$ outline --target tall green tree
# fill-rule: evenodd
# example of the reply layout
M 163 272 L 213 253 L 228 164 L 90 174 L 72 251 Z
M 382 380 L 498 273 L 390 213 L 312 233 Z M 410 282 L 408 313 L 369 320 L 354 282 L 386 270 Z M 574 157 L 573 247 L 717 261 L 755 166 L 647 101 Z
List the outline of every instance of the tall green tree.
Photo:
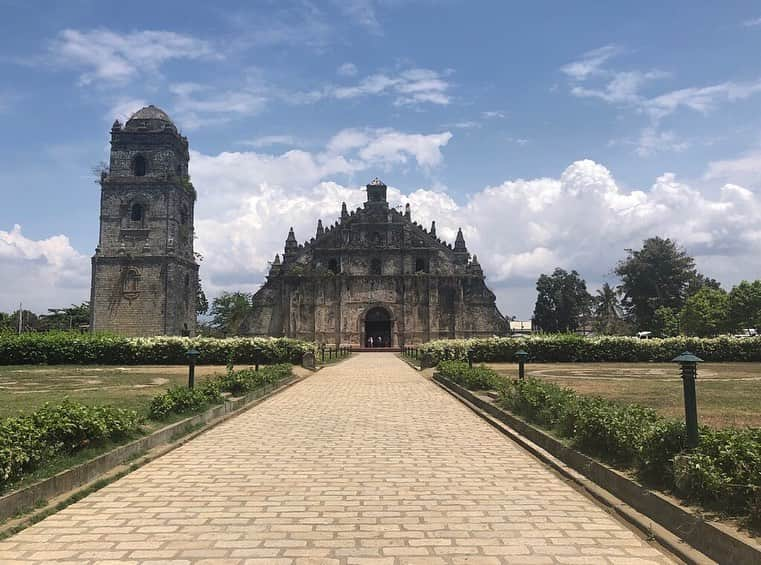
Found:
M 559 332 L 574 331 L 579 328 L 585 317 L 589 315 L 591 303 L 591 297 L 587 290 L 585 282 L 575 270 L 568 272 L 557 267 L 551 275 L 542 274 L 536 282 L 537 299 L 534 311 L 534 318 L 537 324 L 543 331 L 552 332 Z
M 661 306 L 655 311 L 651 330 L 656 337 L 676 337 L 681 333 L 680 314 L 671 307 Z
M 199 276 L 197 279 L 197 284 L 196 311 L 196 315 L 199 316 L 205 314 L 209 311 L 209 303 L 206 295 L 202 285 L 202 281 Z
M 618 263 L 614 272 L 622 280 L 619 289 L 623 296 L 622 304 L 627 315 L 641 330 L 651 329 L 656 309 L 663 307 L 671 308 L 675 311 L 680 311 L 688 295 L 689 286 L 695 283 L 697 276 L 694 260 L 673 240 L 656 237 L 645 240 L 640 250 L 627 249 L 627 257 Z
M 705 286 L 686 299 L 685 305 L 681 313 L 681 328 L 687 335 L 703 337 L 715 336 L 727 330 L 728 324 L 728 314 L 729 298 L 726 291 Z
M 732 331 L 736 331 L 747 328 L 757 328 L 761 327 L 761 280 L 749 282 L 744 280 L 730 290 L 728 301 L 728 323 L 729 327 Z
M 224 292 L 213 300 L 210 312 L 212 319 L 211 325 L 226 335 L 240 335 L 245 328 L 247 320 L 252 312 L 252 295 L 244 292 Z
M 90 302 L 83 302 L 78 305 L 72 305 L 66 308 L 49 308 L 47 314 L 39 316 L 39 325 L 38 329 L 41 331 L 62 330 L 76 330 L 82 326 L 88 325 L 90 321 Z
M 626 324 L 622 318 L 622 312 L 617 292 L 609 283 L 605 282 L 601 288 L 597 290 L 595 295 L 592 300 L 592 304 L 594 320 L 594 329 L 596 333 L 605 334 L 617 334 L 626 332 Z

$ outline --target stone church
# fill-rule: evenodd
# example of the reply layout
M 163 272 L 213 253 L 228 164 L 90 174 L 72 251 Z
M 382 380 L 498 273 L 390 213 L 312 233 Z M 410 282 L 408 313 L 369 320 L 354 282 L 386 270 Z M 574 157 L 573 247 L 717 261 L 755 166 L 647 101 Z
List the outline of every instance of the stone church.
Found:
M 253 312 L 246 325 L 249 335 L 286 336 L 322 343 L 366 345 L 399 347 L 441 338 L 464 338 L 507 334 L 510 327 L 496 307 L 494 294 L 487 288 L 478 260 L 470 255 L 460 230 L 453 247 L 437 237 L 434 221 L 429 231 L 412 221 L 409 206 L 401 213 L 387 204 L 386 185 L 377 179 L 367 185 L 367 200 L 362 208 L 349 212 L 344 202 L 339 222 L 325 229 L 319 220 L 315 237 L 305 244 L 298 244 L 292 229 L 287 237 L 282 262 L 276 254 L 265 283 L 253 298 Z M 100 232 L 98 246 L 92 260 L 91 329 L 130 336 L 195 335 L 198 268 L 193 248 L 195 191 L 188 176 L 188 142 L 163 110 L 150 105 L 134 113 L 123 126 L 117 119 L 112 126 L 109 168 L 101 174 Z
M 91 329 L 130 336 L 193 335 L 196 329 L 196 308 L 198 269 L 193 248 L 193 218 L 196 194 L 188 175 L 188 140 L 178 130 L 164 111 L 149 105 L 132 115 L 123 126 L 117 119 L 111 129 L 111 149 L 108 170 L 101 173 L 100 227 L 99 242 L 92 260 L 91 311 Z
M 287 236 L 282 260 L 276 254 L 264 286 L 253 296 L 253 313 L 247 325 L 250 335 L 287 336 L 321 343 L 369 346 L 398 347 L 426 342 L 432 339 L 482 337 L 509 333 L 508 323 L 496 307 L 495 296 L 486 286 L 483 272 L 475 256 L 469 254 L 462 232 L 458 231 L 454 247 L 437 237 L 435 221 L 428 230 L 412 221 L 409 204 L 403 213 L 388 205 L 385 183 L 375 178 L 367 187 L 367 200 L 362 208 L 349 212 L 344 202 L 339 222 L 326 228 L 318 219 L 315 237 L 304 244 L 298 243 L 292 228 Z

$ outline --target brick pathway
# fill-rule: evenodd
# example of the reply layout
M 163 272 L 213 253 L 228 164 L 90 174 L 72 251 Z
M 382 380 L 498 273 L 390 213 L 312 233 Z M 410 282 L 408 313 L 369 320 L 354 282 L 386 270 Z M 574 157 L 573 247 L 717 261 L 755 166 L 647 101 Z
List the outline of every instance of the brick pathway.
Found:
M 238 563 L 312 565 L 342 565 L 578 563 L 644 564 L 672 562 L 448 395 L 390 354 L 363 354 L 322 371 L 259 406 L 207 432 L 187 444 L 0 544 L 0 562 L 5 564 L 47 561 L 86 563 Z

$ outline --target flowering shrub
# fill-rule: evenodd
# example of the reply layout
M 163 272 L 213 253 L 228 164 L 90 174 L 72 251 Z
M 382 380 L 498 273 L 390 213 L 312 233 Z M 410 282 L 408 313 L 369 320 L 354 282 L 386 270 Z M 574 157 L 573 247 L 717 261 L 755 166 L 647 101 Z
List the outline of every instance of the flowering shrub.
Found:
M 230 359 L 242 363 L 298 363 L 305 352 L 313 350 L 314 344 L 287 338 L 195 338 L 162 336 L 147 338 L 128 338 L 104 334 L 82 334 L 70 332 L 49 332 L 51 333 L 0 334 L 0 364 L 187 364 L 186 351 L 193 348 L 200 352 L 197 362 L 201 364 L 226 364 Z
M 456 361 L 441 361 L 438 367 L 439 373 L 471 390 L 493 389 L 499 391 L 499 405 L 531 422 L 552 430 L 561 437 L 568 438 L 577 449 L 618 467 L 636 470 L 641 478 L 658 487 L 676 491 L 685 498 L 706 504 L 723 511 L 747 516 L 750 521 L 761 527 L 761 429 L 701 429 L 699 446 L 691 450 L 686 449 L 686 432 L 684 423 L 665 419 L 649 408 L 634 404 L 624 404 L 600 398 L 581 395 L 569 388 L 532 378 L 521 380 L 506 379 L 487 367 L 469 369 L 467 363 Z
M 467 360 L 467 353 L 470 348 L 474 354 L 474 360 L 481 362 L 515 361 L 515 352 L 522 349 L 529 353 L 529 359 L 536 362 L 634 362 L 645 361 L 668 362 L 687 349 L 706 361 L 761 361 L 761 337 L 739 339 L 730 337 L 704 338 L 680 337 L 642 340 L 633 337 L 607 336 L 589 338 L 572 334 L 556 334 L 525 337 L 499 337 L 457 340 L 440 340 L 429 342 L 419 347 L 421 354 L 429 354 L 436 363 L 443 360 Z
M 24 474 L 34 470 L 51 457 L 66 453 L 73 453 L 86 447 L 129 437 L 140 432 L 141 419 L 134 411 L 105 406 L 90 406 L 66 400 L 58 405 L 47 404 L 31 414 L 7 418 L 0 420 L 0 490 Z

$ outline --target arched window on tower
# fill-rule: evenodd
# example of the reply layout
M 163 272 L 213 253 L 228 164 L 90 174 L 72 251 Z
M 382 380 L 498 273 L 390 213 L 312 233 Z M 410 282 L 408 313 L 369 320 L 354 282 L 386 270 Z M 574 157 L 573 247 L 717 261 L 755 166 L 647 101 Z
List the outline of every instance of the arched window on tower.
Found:
M 144 220 L 145 214 L 145 210 L 143 204 L 136 202 L 131 205 L 130 212 L 130 222 L 142 224 Z
M 123 291 L 125 295 L 134 295 L 138 293 L 139 289 L 139 284 L 140 276 L 138 270 L 131 267 L 126 273 L 124 279 Z
M 337 259 L 334 258 L 329 260 L 329 262 L 328 266 L 329 270 L 335 274 L 339 274 L 339 264 Z
M 146 176 L 147 165 L 145 157 L 141 155 L 137 155 L 134 159 L 133 166 L 134 176 Z
M 381 275 L 382 273 L 382 264 L 380 259 L 376 258 L 375 258 L 371 260 L 370 270 L 370 274 L 373 275 Z
M 426 260 L 423 258 L 417 258 L 415 262 L 415 271 L 416 273 L 421 272 L 428 272 L 428 268 Z

